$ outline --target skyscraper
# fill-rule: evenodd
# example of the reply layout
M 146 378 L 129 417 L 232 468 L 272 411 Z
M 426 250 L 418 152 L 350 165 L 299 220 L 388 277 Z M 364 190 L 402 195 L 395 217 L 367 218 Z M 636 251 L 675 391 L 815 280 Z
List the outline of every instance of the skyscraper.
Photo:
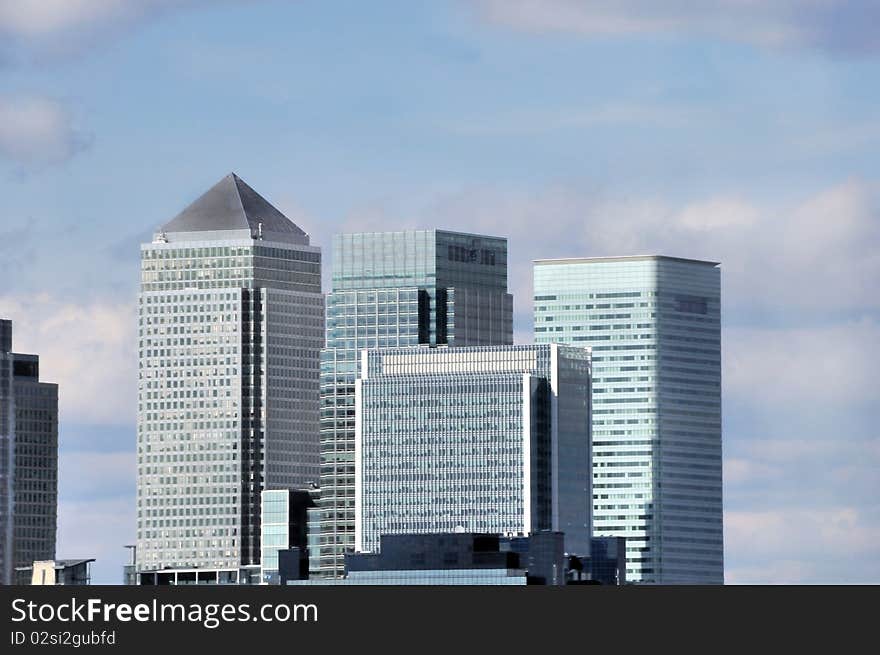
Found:
M 415 230 L 397 232 L 347 234 L 334 236 L 332 292 L 327 295 L 327 346 L 321 355 L 321 491 L 317 509 L 310 514 L 310 566 L 312 574 L 330 578 L 344 572 L 344 552 L 354 550 L 355 512 L 355 467 L 354 462 L 355 406 L 354 390 L 360 349 L 443 344 L 451 346 L 512 344 L 512 297 L 507 290 L 507 239 L 438 230 Z
M 317 480 L 319 472 L 318 410 L 319 353 L 324 339 L 324 316 L 320 277 L 320 249 L 309 244 L 310 237 L 235 175 L 229 174 L 158 231 L 152 243 L 141 245 L 142 272 L 139 308 L 137 566 L 142 582 L 154 583 L 172 579 L 163 569 L 175 570 L 175 581 L 245 582 L 259 579 L 261 494 L 264 489 L 305 487 Z
M 718 263 L 659 256 L 537 260 L 534 270 L 535 342 L 589 345 L 593 353 L 593 471 L 594 535 L 627 537 L 627 580 L 651 583 L 723 583 L 720 283 Z
M 29 566 L 35 561 L 54 559 L 56 542 L 58 459 L 58 385 L 39 381 L 39 356 L 12 352 L 12 321 L 0 319 L 0 584 L 29 584 L 30 576 L 14 569 Z
M 463 531 L 524 536 L 543 531 L 563 532 L 567 552 L 589 556 L 591 535 L 590 398 L 590 351 L 585 348 L 549 344 L 483 347 L 417 347 L 364 351 L 356 388 L 355 468 L 356 550 L 376 553 L 382 535 Z

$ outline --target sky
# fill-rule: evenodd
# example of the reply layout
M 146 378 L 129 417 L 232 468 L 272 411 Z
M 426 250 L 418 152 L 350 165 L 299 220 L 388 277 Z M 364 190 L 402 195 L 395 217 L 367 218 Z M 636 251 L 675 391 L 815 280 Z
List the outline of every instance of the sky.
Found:
M 14 320 L 14 350 L 40 353 L 42 379 L 60 383 L 59 557 L 94 556 L 93 582 L 119 584 L 128 544 L 135 540 L 136 305 L 140 243 L 220 178 L 233 170 L 304 229 L 325 249 L 324 287 L 329 283 L 331 235 L 340 232 L 434 226 L 508 236 L 517 343 L 532 341 L 531 261 L 538 258 L 659 254 L 722 261 L 725 571 L 727 583 L 880 583 L 880 384 L 880 292 L 880 4 L 869 0 L 682 1 L 620 0 L 434 0 L 430 2 L 301 0 L 0 0 L 0 316 Z

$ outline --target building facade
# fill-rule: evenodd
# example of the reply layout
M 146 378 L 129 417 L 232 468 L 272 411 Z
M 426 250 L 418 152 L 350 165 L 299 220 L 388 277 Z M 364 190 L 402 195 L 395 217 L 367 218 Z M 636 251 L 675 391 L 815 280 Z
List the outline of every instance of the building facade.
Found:
M 263 491 L 262 504 L 261 543 L 262 547 L 261 564 L 261 583 L 266 584 L 280 584 L 284 571 L 284 557 L 295 554 L 294 570 L 289 576 L 308 577 L 307 543 L 308 509 L 315 506 L 312 494 L 307 490 L 272 489 Z
M 12 322 L 0 319 L 0 584 L 30 584 L 30 575 L 21 567 L 29 567 L 35 561 L 55 558 L 57 515 L 58 463 L 58 385 L 39 381 L 39 356 L 12 352 Z
M 360 374 L 355 386 L 355 550 L 375 553 L 382 535 L 463 531 L 525 536 L 542 530 L 564 532 L 567 551 L 589 554 L 591 530 L 590 401 L 590 356 L 589 349 L 551 344 L 534 346 L 426 347 L 363 351 Z
M 82 586 L 91 584 L 91 564 L 95 561 L 94 557 L 89 559 L 77 559 L 34 561 L 31 565 L 20 568 L 21 580 L 20 584 L 27 584 L 41 586 L 68 585 Z
M 158 581 L 144 572 L 198 570 L 204 579 L 240 582 L 259 581 L 261 494 L 264 489 L 302 488 L 317 482 L 319 471 L 318 412 L 319 353 L 325 339 L 320 249 L 309 244 L 309 236 L 236 176 L 229 174 L 157 232 L 152 243 L 143 244 L 138 319 L 137 568 L 142 580 Z
M 125 546 L 125 547 L 128 552 L 128 563 L 123 566 L 123 585 L 137 585 L 138 583 L 136 545 L 130 544 Z
M 591 552 L 589 558 L 583 558 L 583 577 L 594 583 L 609 585 L 621 585 L 626 584 L 626 540 L 622 537 L 594 537 L 591 542 Z
M 593 353 L 593 471 L 594 535 L 626 537 L 628 581 L 647 583 L 723 583 L 720 282 L 718 263 L 658 256 L 538 260 L 534 267 L 535 342 L 590 346 Z
M 347 586 L 376 585 L 439 585 L 522 586 L 527 585 L 560 586 L 571 584 L 623 584 L 622 578 L 618 578 L 615 569 L 617 559 L 608 559 L 608 540 L 594 540 L 600 562 L 591 565 L 589 559 L 565 552 L 563 533 L 549 531 L 541 531 L 520 537 L 458 531 L 453 533 L 428 533 L 382 535 L 378 553 L 346 553 L 346 576 L 339 579 L 290 579 L 284 584 L 301 586 L 329 584 Z M 593 569 L 602 565 L 609 570 L 605 577 Z
M 398 232 L 347 234 L 334 236 L 332 290 L 327 297 L 327 324 L 326 347 L 321 356 L 321 494 L 318 508 L 311 514 L 309 534 L 310 568 L 313 575 L 336 578 L 344 572 L 344 553 L 354 550 L 355 507 L 355 474 L 354 451 L 355 424 L 354 391 L 360 350 L 425 344 L 454 346 L 512 344 L 512 298 L 507 289 L 507 244 L 506 239 L 438 230 L 415 230 Z

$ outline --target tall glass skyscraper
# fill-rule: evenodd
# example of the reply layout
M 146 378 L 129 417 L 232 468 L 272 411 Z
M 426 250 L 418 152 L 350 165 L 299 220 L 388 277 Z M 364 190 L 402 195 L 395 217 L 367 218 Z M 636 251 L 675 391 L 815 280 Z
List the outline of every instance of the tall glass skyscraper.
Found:
M 56 544 L 58 473 L 58 388 L 56 384 L 40 381 L 38 355 L 12 353 L 12 321 L 0 319 L 0 584 L 30 584 L 31 571 L 16 571 L 16 567 L 29 567 L 34 561 L 54 559 Z
M 141 246 L 142 269 L 139 315 L 137 534 L 137 566 L 142 582 L 243 582 L 259 580 L 261 493 L 264 489 L 302 488 L 317 481 L 319 473 L 318 411 L 319 355 L 324 340 L 324 306 L 321 292 L 320 249 L 309 244 L 310 237 L 235 175 L 229 174 L 161 229 L 152 242 Z
M 437 230 L 416 230 L 395 232 L 346 234 L 334 236 L 332 290 L 327 297 L 327 345 L 321 356 L 321 470 L 319 507 L 310 514 L 309 542 L 311 575 L 333 578 L 344 573 L 344 552 L 354 550 L 355 510 L 355 465 L 354 461 L 355 407 L 354 387 L 358 371 L 358 354 L 361 349 L 419 345 L 496 345 L 512 343 L 512 297 L 507 290 L 507 241 L 501 238 Z
M 564 533 L 566 552 L 589 556 L 591 535 L 590 396 L 590 349 L 547 344 L 485 347 L 417 347 L 364 351 L 356 387 L 355 468 L 356 550 L 376 553 L 382 535 L 462 531 L 519 536 L 550 530 Z
M 723 583 L 720 283 L 718 263 L 658 256 L 538 260 L 534 267 L 535 342 L 589 345 L 593 353 L 593 473 L 594 535 L 626 536 L 628 581 L 651 583 Z

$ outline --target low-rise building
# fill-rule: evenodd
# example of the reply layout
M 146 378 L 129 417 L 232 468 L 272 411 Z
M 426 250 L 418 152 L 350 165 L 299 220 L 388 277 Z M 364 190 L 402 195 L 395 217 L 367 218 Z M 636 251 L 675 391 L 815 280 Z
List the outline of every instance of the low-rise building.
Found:
M 16 572 L 22 574 L 25 579 L 29 577 L 31 585 L 88 585 L 91 581 L 91 563 L 95 561 L 94 557 L 84 559 L 73 559 L 34 561 L 32 565 L 23 567 L 17 567 Z

